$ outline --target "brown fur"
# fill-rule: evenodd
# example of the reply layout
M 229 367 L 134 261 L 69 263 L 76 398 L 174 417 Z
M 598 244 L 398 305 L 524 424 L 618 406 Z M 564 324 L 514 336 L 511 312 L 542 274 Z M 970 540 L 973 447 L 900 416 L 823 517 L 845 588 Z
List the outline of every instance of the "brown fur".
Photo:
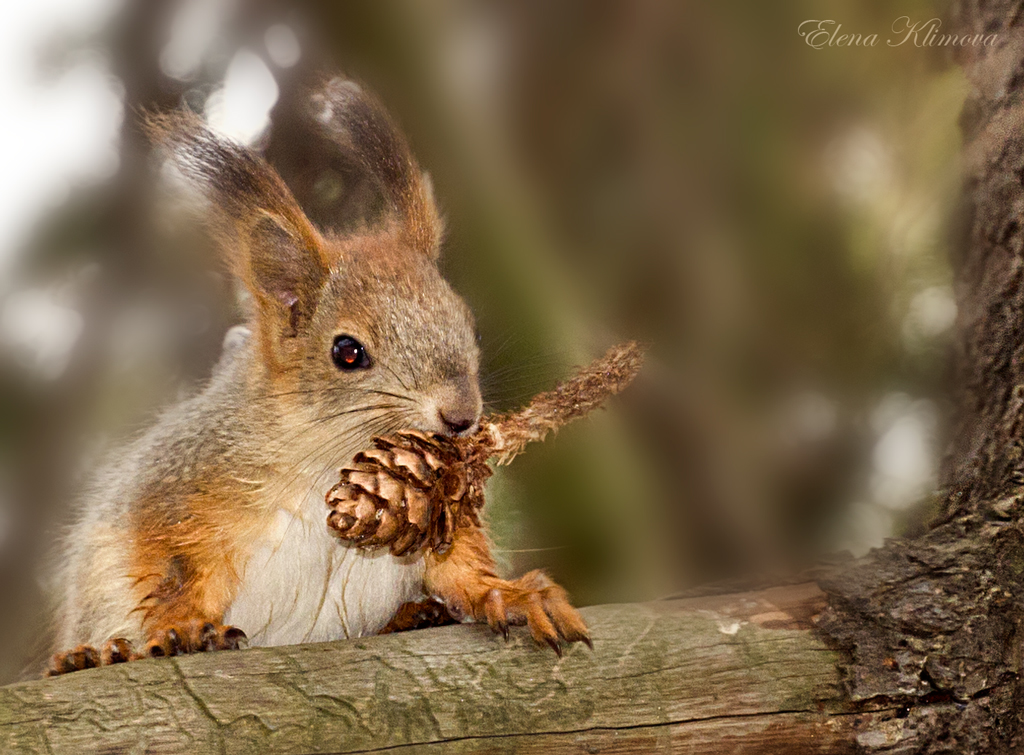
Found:
M 234 646 L 238 631 L 221 625 L 240 616 L 252 641 L 269 645 L 378 632 L 403 602 L 422 594 L 423 574 L 447 604 L 498 627 L 504 620 L 491 594 L 500 595 L 511 623 L 527 622 L 538 638 L 583 639 L 582 623 L 564 608 L 557 590 L 538 576 L 508 584 L 497 579 L 482 534 L 470 535 L 444 560 L 360 553 L 330 539 L 322 497 L 338 467 L 378 435 L 409 427 L 431 432 L 451 432 L 442 417 L 452 410 L 479 419 L 478 356 L 472 314 L 436 271 L 441 225 L 429 185 L 405 142 L 376 101 L 350 82 L 330 81 L 312 99 L 321 126 L 378 181 L 389 210 L 380 225 L 353 236 L 322 235 L 306 218 L 279 177 L 257 154 L 213 136 L 194 115 L 150 116 L 147 127 L 186 186 L 202 197 L 206 219 L 228 265 L 252 296 L 251 337 L 232 338 L 208 385 L 195 396 L 173 407 L 98 474 L 65 541 L 56 649 L 77 648 L 54 658 L 57 672 L 124 657 L 132 647 L 159 654 Z M 331 347 L 340 334 L 358 339 L 371 357 L 370 368 L 343 372 L 331 360 Z M 113 636 L 129 643 L 91 652 Z M 541 619 L 546 610 L 555 633 Z
M 148 638 L 152 633 L 166 627 L 175 627 L 189 620 L 220 623 L 234 596 L 239 578 L 236 563 L 244 562 L 244 527 L 224 515 L 233 512 L 245 511 L 244 500 L 217 501 L 211 496 L 186 500 L 186 518 L 172 524 L 159 521 L 158 509 L 143 502 L 133 514 L 137 519 L 133 526 L 144 538 L 146 546 L 133 549 L 131 577 L 135 580 L 138 603 L 136 610 L 142 612 L 142 624 Z

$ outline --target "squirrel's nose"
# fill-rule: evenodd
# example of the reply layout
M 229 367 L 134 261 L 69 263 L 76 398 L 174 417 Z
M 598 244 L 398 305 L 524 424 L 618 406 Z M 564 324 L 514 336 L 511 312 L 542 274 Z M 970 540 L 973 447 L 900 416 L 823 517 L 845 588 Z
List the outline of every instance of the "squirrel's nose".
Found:
M 470 429 L 476 422 L 476 415 L 471 416 L 461 415 L 456 412 L 453 416 L 443 411 L 439 411 L 440 418 L 447 431 L 454 435 L 458 435 L 463 433 Z
M 442 432 L 452 435 L 462 435 L 474 428 L 480 417 L 481 409 L 481 398 L 478 384 L 474 376 L 467 375 L 435 386 L 430 392 L 435 408 L 437 425 Z

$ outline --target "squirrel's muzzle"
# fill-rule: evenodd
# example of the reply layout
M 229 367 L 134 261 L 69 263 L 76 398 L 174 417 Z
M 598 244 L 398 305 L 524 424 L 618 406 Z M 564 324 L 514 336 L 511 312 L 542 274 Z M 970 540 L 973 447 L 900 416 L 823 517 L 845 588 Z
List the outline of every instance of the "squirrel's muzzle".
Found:
M 430 393 L 436 407 L 438 425 L 441 432 L 450 435 L 463 435 L 475 430 L 482 411 L 482 401 L 478 382 L 474 376 L 465 376 L 437 385 Z

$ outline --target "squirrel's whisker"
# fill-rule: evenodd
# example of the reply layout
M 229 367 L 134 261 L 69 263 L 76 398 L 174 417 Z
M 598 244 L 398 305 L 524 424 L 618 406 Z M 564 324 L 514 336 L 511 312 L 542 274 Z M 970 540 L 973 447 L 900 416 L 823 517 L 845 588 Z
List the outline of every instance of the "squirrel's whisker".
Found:
M 346 415 L 367 411 L 382 410 L 392 410 L 402 408 L 392 404 L 379 404 L 377 405 L 358 407 L 347 409 L 311 420 L 309 424 L 321 424 Z
M 366 392 L 397 399 L 413 403 L 417 402 L 414 397 L 407 395 L 403 395 L 386 391 L 382 391 L 377 389 L 368 389 Z
M 383 365 L 386 370 L 391 374 L 405 391 L 411 392 L 409 388 L 401 378 L 391 367 L 387 365 Z

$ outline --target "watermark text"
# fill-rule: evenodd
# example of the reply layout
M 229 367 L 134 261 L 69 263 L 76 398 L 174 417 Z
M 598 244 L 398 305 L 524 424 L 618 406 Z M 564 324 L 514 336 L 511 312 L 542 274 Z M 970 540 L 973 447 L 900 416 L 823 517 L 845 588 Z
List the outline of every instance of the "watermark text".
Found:
M 942 21 L 937 18 L 915 22 L 908 16 L 901 16 L 894 21 L 891 28 L 891 36 L 885 37 L 885 44 L 891 48 L 907 45 L 918 47 L 965 47 L 994 46 L 998 40 L 998 34 L 948 34 L 942 32 Z M 807 45 L 815 49 L 830 47 L 874 47 L 880 44 L 882 38 L 876 33 L 864 34 L 845 31 L 842 24 L 830 19 L 809 19 L 800 23 L 797 32 Z

